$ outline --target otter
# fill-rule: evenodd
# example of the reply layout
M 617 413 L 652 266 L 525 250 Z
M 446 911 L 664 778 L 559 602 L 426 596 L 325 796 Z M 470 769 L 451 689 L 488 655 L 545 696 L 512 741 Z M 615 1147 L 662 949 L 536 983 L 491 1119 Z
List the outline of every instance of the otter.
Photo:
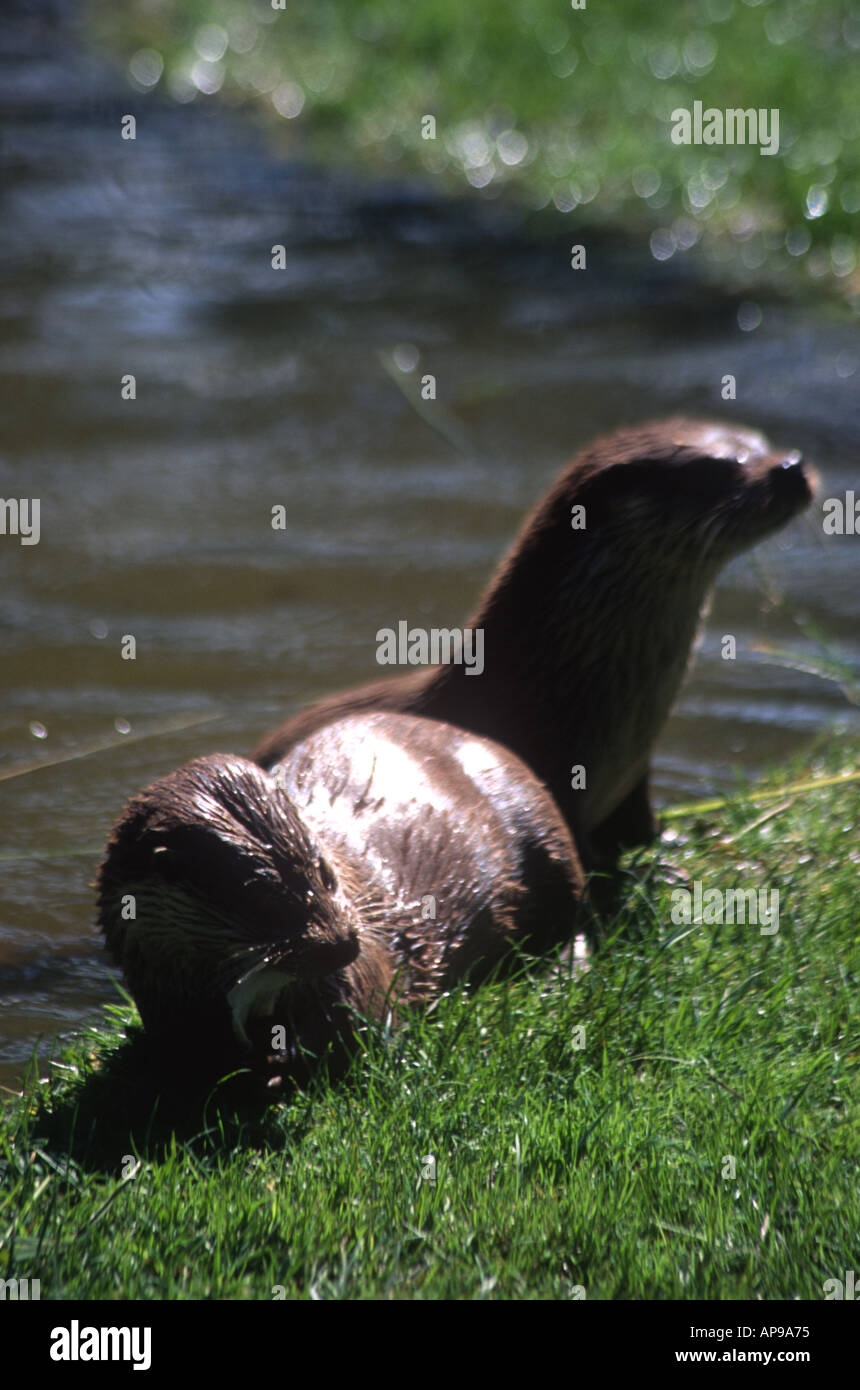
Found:
M 583 876 L 570 834 L 546 789 L 511 751 L 449 725 L 407 715 L 380 713 L 344 718 L 307 737 L 269 771 L 233 754 L 198 758 L 133 796 L 112 833 L 97 881 L 100 922 L 109 952 L 123 969 L 146 1031 L 170 1056 L 218 1069 L 244 1065 L 275 1082 L 305 1080 L 324 1055 L 335 1073 L 342 1069 L 354 1046 L 356 1014 L 379 1018 L 405 1004 L 422 1005 L 459 981 L 477 983 L 493 969 L 506 970 L 521 949 L 540 954 L 583 926 Z
M 774 450 L 761 433 L 724 424 L 675 418 L 616 431 L 580 451 L 527 518 L 466 626 L 484 630 L 484 669 L 479 677 L 456 665 L 431 667 L 382 680 L 321 701 L 290 718 L 256 748 L 251 757 L 267 769 L 312 732 L 348 714 L 375 709 L 404 712 L 447 723 L 498 742 L 516 754 L 549 789 L 569 827 L 582 865 L 588 872 L 613 870 L 622 849 L 653 841 L 657 828 L 649 793 L 649 768 L 653 748 L 687 669 L 713 581 L 727 561 L 790 521 L 812 499 L 814 478 L 798 453 Z M 583 767 L 586 785 L 573 787 L 572 768 Z

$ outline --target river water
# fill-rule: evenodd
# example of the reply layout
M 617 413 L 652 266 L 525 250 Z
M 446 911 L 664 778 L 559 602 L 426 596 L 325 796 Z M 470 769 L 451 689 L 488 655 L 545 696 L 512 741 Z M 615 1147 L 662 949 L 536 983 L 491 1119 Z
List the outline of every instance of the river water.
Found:
M 0 496 L 41 499 L 39 545 L 0 535 L 0 1081 L 20 1076 L 36 1040 L 95 1021 L 117 990 L 94 931 L 91 881 L 109 825 L 131 792 L 194 755 L 218 749 L 243 752 L 299 703 L 377 674 L 375 632 L 404 618 L 419 626 L 460 624 L 521 517 L 567 457 L 599 430 L 673 411 L 742 420 L 816 460 L 829 497 L 860 486 L 860 343 L 847 313 L 832 306 L 757 298 L 760 326 L 741 331 L 738 298 L 698 284 L 689 268 L 592 236 L 586 275 L 569 269 L 569 246 L 579 234 L 562 220 L 535 238 L 512 210 L 494 202 L 448 203 L 425 189 L 322 173 L 276 159 L 253 128 L 214 106 L 167 107 L 139 97 L 85 45 L 70 7 L 22 7 L 0 36 L 2 210 L 0 214 Z M 723 574 L 696 667 L 661 742 L 654 777 L 660 803 L 700 798 L 805 747 L 825 727 L 857 727 L 839 683 L 767 661 L 764 643 L 803 659 L 826 652 L 860 673 L 859 537 L 823 537 L 820 512 L 805 518 Z M 422 372 L 436 375 L 438 397 L 428 422 L 407 398 Z M 739 660 L 720 660 L 720 633 L 738 635 Z M 137 140 L 120 139 L 120 118 L 137 112 Z M 737 376 L 738 401 L 720 401 L 724 374 Z M 271 507 L 286 506 L 286 531 L 271 530 Z M 121 659 L 123 635 L 135 635 L 137 660 Z M 271 269 L 272 245 L 286 246 L 286 269 Z M 136 377 L 136 400 L 121 399 L 123 375 Z

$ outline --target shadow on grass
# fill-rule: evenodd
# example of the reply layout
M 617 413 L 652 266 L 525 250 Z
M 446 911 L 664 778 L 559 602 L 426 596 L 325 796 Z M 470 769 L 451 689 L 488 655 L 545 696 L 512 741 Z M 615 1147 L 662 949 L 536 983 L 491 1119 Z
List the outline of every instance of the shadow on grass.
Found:
M 152 1160 L 163 1158 L 175 1144 L 186 1145 L 199 1154 L 283 1144 L 283 1131 L 273 1102 L 291 1100 L 299 1093 L 296 1086 L 271 1091 L 262 1076 L 249 1068 L 222 1070 L 213 1059 L 204 1067 L 191 1067 L 160 1049 L 138 1026 L 130 1026 L 123 1041 L 92 1035 L 86 1058 L 77 1063 L 82 1076 L 50 1090 L 49 1096 L 35 1094 L 36 1108 L 29 1125 L 29 1141 L 89 1171 L 102 1170 L 115 1176 L 120 1160 L 129 1153 Z M 309 1121 L 310 1106 L 294 1116 L 291 1131 L 297 1135 Z M 325 1083 L 327 1074 L 324 1063 L 306 1090 L 309 1096 Z

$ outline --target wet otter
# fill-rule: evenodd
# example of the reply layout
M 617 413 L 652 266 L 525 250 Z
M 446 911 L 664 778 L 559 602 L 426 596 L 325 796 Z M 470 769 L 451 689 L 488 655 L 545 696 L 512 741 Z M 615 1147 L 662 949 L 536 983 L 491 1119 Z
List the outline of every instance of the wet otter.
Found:
M 484 631 L 485 666 L 481 676 L 467 675 L 462 666 L 432 667 L 378 682 L 323 701 L 293 717 L 262 742 L 252 756 L 268 768 L 308 734 L 349 713 L 371 709 L 397 710 L 447 722 L 494 740 L 515 752 L 550 789 L 571 831 L 585 869 L 612 868 L 622 847 L 646 843 L 656 834 L 648 789 L 649 758 L 686 670 L 711 585 L 725 562 L 785 524 L 811 500 L 812 486 L 799 454 L 773 450 L 762 435 L 745 429 L 678 418 L 622 430 L 596 441 L 575 457 L 526 520 L 467 625 Z M 570 770 L 578 764 L 585 768 L 587 786 L 573 790 Z M 573 529 L 575 507 L 584 507 L 585 529 Z
M 326 1051 L 337 1068 L 349 1054 L 355 1011 L 378 1018 L 399 1001 L 423 1002 L 461 979 L 476 981 L 514 955 L 514 944 L 539 953 L 574 934 L 584 882 L 569 832 L 545 789 L 511 752 L 443 723 L 383 713 L 347 718 L 311 735 L 268 773 L 239 756 L 217 755 L 197 759 L 132 797 L 110 839 L 98 879 L 99 917 L 110 953 L 123 968 L 146 1029 L 170 1053 L 187 1059 L 190 1051 L 216 1068 L 245 1063 L 260 1071 L 275 1047 L 275 1072 L 301 1081 Z M 285 1040 L 279 1047 L 271 1029 L 284 1027 Z M 126 918 L 129 894 L 134 895 L 134 919 Z

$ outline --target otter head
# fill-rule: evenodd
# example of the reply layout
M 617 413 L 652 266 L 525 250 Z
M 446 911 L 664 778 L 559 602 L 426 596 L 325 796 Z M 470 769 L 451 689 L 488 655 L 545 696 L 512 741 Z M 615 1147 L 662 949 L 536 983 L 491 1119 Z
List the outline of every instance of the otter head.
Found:
M 228 1020 L 239 1043 L 249 1045 L 245 1024 L 251 1018 L 271 1019 L 276 1000 L 291 983 L 330 974 L 349 964 L 358 954 L 357 922 L 340 879 L 339 866 L 322 854 L 285 793 L 257 766 L 232 754 L 198 758 L 132 797 L 111 836 L 97 881 L 100 924 L 113 959 L 122 967 L 146 1029 L 165 1033 L 202 1031 L 195 1043 L 205 1047 L 207 1027 L 222 1033 Z
M 620 431 L 586 450 L 563 478 L 563 493 L 586 508 L 586 528 L 615 556 L 623 555 L 628 582 L 691 584 L 694 589 L 705 587 L 728 560 L 784 525 L 811 501 L 815 476 L 804 466 L 800 452 L 775 450 L 760 432 L 721 424 L 677 419 Z
M 509 662 L 525 669 L 534 665 L 555 690 L 571 690 L 571 670 L 608 662 L 607 675 L 624 683 L 624 670 L 633 671 L 636 662 L 625 659 L 643 642 L 665 655 L 675 650 L 685 659 L 709 587 L 725 562 L 784 525 L 811 501 L 815 477 L 804 466 L 799 453 L 774 450 L 761 434 L 746 429 L 677 418 L 618 431 L 581 451 L 530 516 L 472 624 L 496 624 L 492 642 Z M 521 634 L 541 656 L 540 662 L 528 661 L 514 643 Z M 486 638 L 488 664 L 493 658 L 489 633 Z
M 717 572 L 731 558 L 783 526 L 811 501 L 815 479 L 798 452 L 774 450 L 761 434 L 743 428 L 677 418 L 620 430 L 583 449 L 557 480 L 529 518 L 488 591 L 473 626 L 497 617 L 510 634 L 522 628 L 521 615 L 528 615 L 528 625 L 553 626 L 556 645 L 565 650 L 561 626 L 571 631 L 577 654 L 592 641 L 601 648 L 603 635 L 619 646 L 634 636 L 636 606 L 665 627 L 661 609 L 668 605 L 669 623 L 698 613 Z

